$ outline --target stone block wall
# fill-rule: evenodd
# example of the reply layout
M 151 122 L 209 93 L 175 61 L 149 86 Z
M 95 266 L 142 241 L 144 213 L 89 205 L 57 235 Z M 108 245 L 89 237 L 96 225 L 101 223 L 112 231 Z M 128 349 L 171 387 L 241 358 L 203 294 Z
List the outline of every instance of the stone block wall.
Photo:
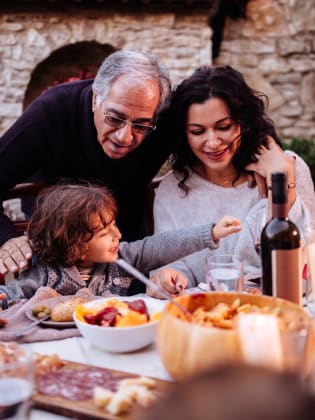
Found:
M 207 24 L 207 11 L 193 12 L 188 10 L 184 13 L 122 13 L 94 10 L 74 13 L 67 15 L 63 13 L 11 13 L 0 15 L 0 134 L 4 132 L 16 119 L 22 112 L 24 96 L 34 69 L 53 52 L 68 45 L 86 41 L 95 41 L 101 44 L 108 44 L 114 49 L 137 49 L 158 54 L 170 70 L 171 78 L 174 84 L 193 71 L 195 67 L 204 64 L 211 64 L 211 30 Z
M 279 135 L 284 139 L 295 137 L 300 138 L 315 138 L 315 0 L 250 0 L 247 6 L 247 18 L 235 21 L 231 20 L 226 21 L 224 36 L 219 57 L 214 60 L 215 64 L 230 64 L 244 73 L 249 83 L 255 88 L 267 94 L 270 100 L 269 109 L 269 114 L 274 121 Z

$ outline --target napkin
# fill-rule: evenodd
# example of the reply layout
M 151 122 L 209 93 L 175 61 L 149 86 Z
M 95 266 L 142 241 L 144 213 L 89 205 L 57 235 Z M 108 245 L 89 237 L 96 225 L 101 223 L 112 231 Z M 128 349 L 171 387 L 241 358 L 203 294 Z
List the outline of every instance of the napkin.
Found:
M 23 327 L 28 325 L 32 322 L 26 315 L 26 311 L 44 300 L 52 298 L 60 297 L 61 295 L 53 289 L 48 287 L 41 287 L 36 292 L 34 296 L 28 300 L 26 299 L 20 299 L 9 301 L 9 308 L 1 312 L 1 317 L 7 320 L 8 322 L 6 326 L 0 329 L 0 341 L 16 341 L 17 339 L 14 334 L 14 332 Z M 77 328 L 72 327 L 63 329 L 47 327 L 48 326 L 42 327 L 40 324 L 35 326 L 24 335 L 19 337 L 18 341 L 28 343 L 32 342 L 56 340 L 79 336 L 81 335 Z M 87 289 L 85 288 L 79 291 L 75 296 L 89 298 L 93 297 L 92 293 Z

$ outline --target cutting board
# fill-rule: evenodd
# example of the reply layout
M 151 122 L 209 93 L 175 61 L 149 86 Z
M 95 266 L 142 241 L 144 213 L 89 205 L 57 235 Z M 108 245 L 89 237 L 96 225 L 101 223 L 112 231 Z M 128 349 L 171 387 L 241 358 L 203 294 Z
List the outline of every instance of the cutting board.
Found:
M 89 419 L 128 420 L 129 419 L 135 419 L 137 411 L 146 409 L 140 407 L 137 403 L 134 403 L 128 412 L 117 416 L 108 413 L 105 409 L 99 408 L 94 404 L 92 399 L 81 401 L 72 401 L 60 397 L 44 395 L 43 394 L 35 393 L 32 398 L 33 406 L 39 409 L 56 413 L 56 414 L 73 417 L 84 420 Z M 174 383 L 160 380 L 154 378 L 156 385 L 154 392 L 157 396 L 164 396 L 174 385 Z M 82 368 L 88 368 L 89 365 L 67 361 L 66 360 L 66 365 L 60 369 L 74 370 Z M 122 377 L 121 376 L 133 378 L 134 377 L 138 377 L 139 375 L 103 368 L 98 369 L 108 371 L 114 376 Z

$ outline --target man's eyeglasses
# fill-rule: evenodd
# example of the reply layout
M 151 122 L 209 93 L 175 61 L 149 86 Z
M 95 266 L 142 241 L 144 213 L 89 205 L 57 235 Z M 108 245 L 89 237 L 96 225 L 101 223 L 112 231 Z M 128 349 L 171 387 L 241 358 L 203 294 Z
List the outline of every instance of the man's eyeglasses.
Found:
M 142 135 L 146 135 L 150 133 L 152 131 L 156 129 L 155 125 L 152 126 L 147 124 L 142 124 L 138 123 L 130 122 L 124 119 L 108 114 L 104 114 L 104 121 L 105 123 L 113 128 L 118 129 L 125 127 L 125 125 L 130 125 L 134 133 Z

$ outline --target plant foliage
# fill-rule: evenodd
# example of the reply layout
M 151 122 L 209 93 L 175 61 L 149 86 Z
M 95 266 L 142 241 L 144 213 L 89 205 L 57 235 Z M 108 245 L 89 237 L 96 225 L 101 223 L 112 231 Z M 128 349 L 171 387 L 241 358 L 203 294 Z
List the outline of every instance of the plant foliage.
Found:
M 315 185 L 315 141 L 308 139 L 302 139 L 294 138 L 290 140 L 283 142 L 284 149 L 289 149 L 293 151 L 299 155 L 308 165 L 310 169 L 312 178 Z

